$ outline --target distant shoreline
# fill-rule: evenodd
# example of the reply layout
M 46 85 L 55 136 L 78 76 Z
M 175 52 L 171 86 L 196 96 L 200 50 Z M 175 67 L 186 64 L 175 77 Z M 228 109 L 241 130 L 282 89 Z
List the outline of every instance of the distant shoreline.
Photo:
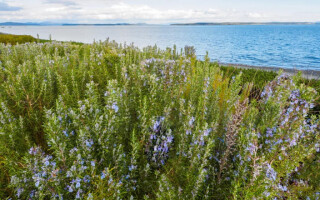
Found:
M 320 71 L 304 69 L 292 69 L 277 67 L 270 67 L 260 66 L 256 66 L 241 64 L 236 64 L 228 63 L 216 62 L 220 65 L 218 66 L 233 67 L 243 69 L 253 69 L 260 70 L 277 72 L 281 70 L 283 71 L 283 73 L 291 76 L 295 75 L 299 72 L 303 73 L 302 74 L 302 77 L 308 79 L 313 79 L 320 80 Z
M 29 22 L 25 23 L 15 22 L 1 22 L 0 26 L 152 26 L 156 25 L 163 26 L 206 26 L 227 25 L 320 25 L 320 22 L 205 22 L 187 23 L 183 23 L 161 24 L 157 24 L 137 23 L 104 23 L 100 24 L 92 23 L 94 24 L 80 23 L 49 23 L 51 22 L 45 23 L 39 23 Z
M 225 25 L 314 25 L 319 24 L 320 26 L 320 23 L 316 22 L 230 22 L 212 23 L 205 23 L 199 22 L 201 23 L 175 23 L 170 25 L 183 26 L 194 26 L 198 25 L 205 26 Z

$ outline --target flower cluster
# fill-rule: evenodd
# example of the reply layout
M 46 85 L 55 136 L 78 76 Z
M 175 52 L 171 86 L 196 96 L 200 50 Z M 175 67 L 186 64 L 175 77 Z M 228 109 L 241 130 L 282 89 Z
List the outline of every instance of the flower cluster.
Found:
M 150 160 L 156 165 L 159 166 L 164 165 L 167 160 L 169 157 L 169 153 L 170 149 L 173 144 L 174 140 L 174 138 L 172 134 L 171 129 L 166 129 L 165 124 L 164 125 L 165 118 L 163 117 L 158 117 L 155 121 L 152 128 L 148 144 L 147 145 L 146 151 Z

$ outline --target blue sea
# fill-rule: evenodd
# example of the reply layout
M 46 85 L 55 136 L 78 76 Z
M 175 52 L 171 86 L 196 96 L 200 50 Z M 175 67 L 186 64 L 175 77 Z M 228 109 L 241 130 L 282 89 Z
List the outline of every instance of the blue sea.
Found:
M 198 57 L 201 58 L 208 52 L 211 59 L 222 63 L 242 64 L 246 65 L 287 68 L 305 70 L 320 70 L 320 25 L 247 25 L 191 26 L 148 25 L 140 25 L 138 26 L 22 26 L 4 27 L 0 28 L 0 32 L 15 34 L 26 34 L 46 39 L 51 35 L 52 39 L 63 41 L 75 41 L 87 43 L 91 43 L 94 41 L 104 40 L 108 38 L 117 42 L 130 44 L 132 43 L 141 48 L 150 45 L 156 45 L 163 49 L 167 47 L 171 47 L 175 44 L 178 48 L 182 48 L 187 45 L 195 47 Z

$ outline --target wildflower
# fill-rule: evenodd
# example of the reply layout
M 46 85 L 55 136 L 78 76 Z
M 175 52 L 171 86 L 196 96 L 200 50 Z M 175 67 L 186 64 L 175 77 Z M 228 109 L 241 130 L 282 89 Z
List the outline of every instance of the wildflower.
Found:
M 36 151 L 37 150 L 33 147 L 32 146 L 29 150 L 29 154 L 32 155 L 34 155 Z
M 20 194 L 25 190 L 22 188 L 18 188 L 17 191 L 17 196 L 18 198 L 22 195 Z
M 95 167 L 93 166 L 95 166 L 95 161 L 91 161 L 91 166 Z
M 278 187 L 280 190 L 286 192 L 287 191 L 287 187 L 285 186 L 281 186 L 283 185 L 279 184 Z
M 277 176 L 277 175 L 276 171 L 272 168 L 270 164 L 267 164 L 266 174 L 267 178 L 269 178 L 271 180 L 275 181 Z
M 189 126 L 191 127 L 195 121 L 195 118 L 193 116 L 189 121 Z
M 150 138 L 151 140 L 156 139 L 156 135 L 152 134 L 151 133 Z
M 247 146 L 247 149 L 250 153 L 252 156 L 256 150 L 256 148 L 257 148 L 255 144 L 251 143 L 250 143 L 248 148 Z
M 204 136 L 208 136 L 209 134 L 212 130 L 211 128 L 208 129 L 204 131 Z
M 39 187 L 40 181 L 38 179 L 35 184 L 36 187 Z
M 81 112 L 85 110 L 85 105 L 82 105 L 80 108 L 80 110 Z
M 81 182 L 80 184 L 81 180 L 82 179 L 78 178 L 76 180 L 76 188 L 80 188 L 81 184 Z
M 94 144 L 92 139 L 88 140 L 85 141 L 87 147 L 91 148 L 93 144 Z
M 76 195 L 76 199 L 80 199 L 80 191 L 79 189 Z
M 173 139 L 173 135 L 172 137 L 171 135 L 167 137 L 167 141 L 168 143 L 172 143 Z
M 101 172 L 101 174 L 100 178 L 103 179 L 107 176 L 106 175 L 104 172 Z
M 89 192 L 87 199 L 88 200 L 93 200 L 93 195 L 90 193 Z
M 320 144 L 317 143 L 315 146 L 316 148 L 316 152 L 319 153 L 320 153 Z
M 66 130 L 63 131 L 63 132 L 66 137 L 68 137 L 69 136 Z
M 83 182 L 88 183 L 90 182 L 90 176 L 89 175 L 85 175 L 83 179 Z
M 119 108 L 117 105 L 117 103 L 113 103 L 112 108 L 116 113 L 118 112 Z
M 68 190 L 68 192 L 71 192 L 69 193 L 73 192 L 73 190 L 71 186 L 67 186 Z
M 50 163 L 47 159 L 45 162 L 45 166 L 48 166 Z

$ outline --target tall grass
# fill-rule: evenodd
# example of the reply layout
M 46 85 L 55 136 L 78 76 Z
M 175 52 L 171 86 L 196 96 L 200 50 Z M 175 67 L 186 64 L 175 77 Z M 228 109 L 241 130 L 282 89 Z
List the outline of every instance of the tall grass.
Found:
M 320 189 L 317 179 L 320 173 L 317 159 L 319 147 L 319 120 L 309 112 L 318 95 L 314 89 L 301 83 L 299 77 L 277 76 L 267 83 L 252 84 L 240 74 L 229 73 L 208 61 L 197 61 L 193 51 L 178 52 L 176 48 L 161 50 L 156 47 L 146 47 L 142 51 L 133 46 L 125 46 L 106 41 L 87 45 L 54 42 L 50 43 L 34 43 L 10 46 L 0 44 L 0 179 L 1 198 L 34 199 L 214 199 L 227 199 L 316 198 Z

